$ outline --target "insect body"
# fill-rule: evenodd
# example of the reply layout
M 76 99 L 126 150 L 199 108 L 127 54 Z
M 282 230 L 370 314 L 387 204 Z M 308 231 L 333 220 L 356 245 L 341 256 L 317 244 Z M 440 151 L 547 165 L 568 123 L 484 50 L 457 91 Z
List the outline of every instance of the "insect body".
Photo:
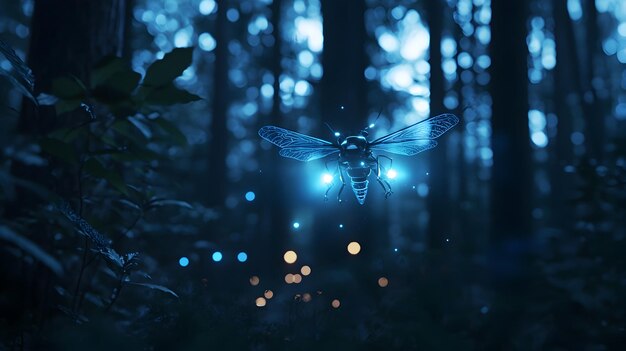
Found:
M 264 126 L 259 131 L 259 135 L 264 139 L 281 148 L 279 155 L 302 161 L 309 161 L 334 156 L 329 161 L 336 161 L 337 169 L 341 185 L 338 195 L 339 199 L 345 186 L 345 174 L 349 178 L 351 187 L 359 203 L 363 204 L 366 198 L 369 182 L 368 178 L 374 170 L 378 182 L 383 188 L 387 198 L 391 193 L 391 188 L 388 182 L 380 176 L 387 170 L 381 165 L 380 159 L 385 158 L 392 162 L 391 158 L 383 155 L 375 155 L 374 152 L 382 152 L 401 155 L 410 156 L 435 147 L 438 143 L 434 140 L 458 123 L 458 118 L 451 114 L 443 114 L 422 121 L 399 130 L 370 142 L 367 138 L 367 130 L 362 131 L 361 135 L 349 136 L 344 139 L 338 138 L 334 143 L 275 126 Z M 326 195 L 332 186 L 327 190 Z

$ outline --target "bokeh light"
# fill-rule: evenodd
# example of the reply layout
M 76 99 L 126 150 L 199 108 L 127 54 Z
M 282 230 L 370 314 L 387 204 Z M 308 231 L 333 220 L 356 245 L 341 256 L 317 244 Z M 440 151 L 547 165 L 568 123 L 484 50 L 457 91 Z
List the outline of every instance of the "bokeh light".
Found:
M 188 266 L 189 262 L 189 259 L 186 257 L 181 257 L 179 260 L 179 265 L 183 267 L 184 267 Z
M 254 201 L 256 197 L 255 193 L 251 191 L 248 191 L 245 195 L 245 199 L 250 202 Z
M 271 299 L 274 295 L 273 291 L 268 289 L 269 290 L 265 290 L 264 295 L 265 298 L 267 299 Z
M 311 268 L 307 265 L 305 265 L 301 267 L 301 270 L 300 270 L 303 276 L 308 276 L 311 272 Z
M 304 293 L 302 296 L 302 301 L 306 302 L 310 302 L 312 299 L 312 297 L 310 293 Z
M 300 227 L 300 223 L 298 222 L 294 222 L 293 224 L 293 228 L 296 229 L 298 229 Z
M 336 309 L 339 308 L 341 304 L 339 300 L 338 299 L 334 299 L 331 303 L 331 306 Z
M 395 179 L 397 176 L 397 171 L 394 169 L 389 169 L 386 175 L 388 179 Z
M 297 255 L 294 251 L 290 250 L 284 253 L 284 261 L 289 264 L 291 264 L 295 263 L 297 259 Z
M 255 301 L 255 303 L 257 307 L 262 307 L 266 306 L 266 299 L 263 297 L 258 297 Z
M 220 262 L 222 260 L 223 256 L 221 252 L 217 251 L 213 253 L 212 256 L 213 261 L 218 262 Z
M 257 286 L 260 282 L 260 278 L 257 276 L 254 276 L 250 277 L 249 281 L 252 286 Z
M 380 277 L 378 280 L 378 285 L 381 287 L 387 287 L 387 286 L 389 282 L 387 278 L 385 277 Z
M 297 284 L 301 283 L 302 279 L 302 276 L 299 274 L 293 274 L 293 283 Z
M 290 273 L 289 273 L 285 275 L 284 281 L 288 284 L 292 284 L 294 281 L 294 275 Z
M 239 252 L 237 256 L 237 259 L 238 261 L 243 263 L 243 262 L 247 261 L 248 256 L 247 255 L 245 252 Z
M 359 243 L 357 242 L 350 242 L 347 247 L 348 252 L 353 255 L 357 255 L 361 250 L 361 247 Z

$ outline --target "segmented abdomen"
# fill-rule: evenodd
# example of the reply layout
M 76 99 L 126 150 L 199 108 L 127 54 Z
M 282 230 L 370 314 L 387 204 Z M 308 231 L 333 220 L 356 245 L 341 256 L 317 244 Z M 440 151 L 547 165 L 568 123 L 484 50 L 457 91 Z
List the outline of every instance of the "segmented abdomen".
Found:
M 359 204 L 363 205 L 367 194 L 369 181 L 368 182 L 367 177 L 352 177 L 351 180 L 351 186 Z

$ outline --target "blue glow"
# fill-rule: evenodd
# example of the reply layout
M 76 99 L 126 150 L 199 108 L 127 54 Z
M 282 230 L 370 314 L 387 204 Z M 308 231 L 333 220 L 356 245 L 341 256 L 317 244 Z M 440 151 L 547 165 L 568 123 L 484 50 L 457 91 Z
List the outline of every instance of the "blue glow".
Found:
M 375 123 L 374 125 L 373 123 L 369 125 L 369 128 L 374 128 L 375 127 Z
M 338 132 L 336 132 L 334 133 L 335 137 L 339 137 L 340 135 L 340 133 Z
M 218 262 L 222 260 L 223 256 L 221 252 L 217 251 L 215 251 L 212 255 L 212 257 L 213 261 Z
M 227 17 L 230 22 L 236 22 L 239 18 L 239 13 L 237 9 L 232 8 L 227 11 Z
M 189 259 L 186 257 L 181 257 L 179 260 L 179 264 L 181 267 L 185 267 L 188 266 L 189 262 Z
M 216 7 L 216 5 L 215 1 L 211 0 L 204 0 L 200 2 L 199 7 L 199 12 L 204 15 L 208 15 L 212 13 Z
M 298 229 L 300 227 L 300 223 L 298 222 L 294 222 L 293 224 L 293 228 Z
M 394 252 L 398 252 L 398 248 L 394 248 Z
M 343 224 L 339 224 L 339 228 L 343 228 Z
M 248 257 L 246 253 L 244 252 L 239 252 L 237 256 L 237 260 L 240 262 L 246 262 Z
M 198 40 L 198 44 L 201 50 L 206 51 L 211 51 L 215 49 L 216 45 L 216 41 L 210 33 L 203 33 L 199 35 Z
M 322 182 L 327 185 L 332 183 L 333 179 L 333 176 L 329 173 L 324 173 L 322 176 Z
M 573 144 L 577 145 L 581 145 L 584 143 L 585 139 L 584 134 L 583 134 L 580 132 L 573 132 L 570 137 L 571 140 Z
M 245 195 L 245 199 L 250 202 L 254 201 L 256 196 L 254 192 L 250 191 L 248 191 Z
M 387 178 L 390 179 L 395 179 L 397 176 L 397 171 L 393 169 L 389 169 L 389 171 L 387 173 Z
M 571 19 L 575 21 L 579 20 L 582 18 L 583 12 L 580 0 L 568 0 L 567 2 L 567 6 L 569 14 Z

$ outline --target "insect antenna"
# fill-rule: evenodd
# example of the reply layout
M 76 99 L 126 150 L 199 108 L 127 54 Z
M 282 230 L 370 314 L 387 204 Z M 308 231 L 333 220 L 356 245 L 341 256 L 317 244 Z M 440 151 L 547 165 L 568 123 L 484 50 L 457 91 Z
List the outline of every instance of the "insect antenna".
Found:
M 324 123 L 335 137 L 338 144 L 340 143 L 341 135 L 342 134 L 336 131 L 331 127 L 329 123 L 325 122 Z
M 369 133 L 368 130 L 374 127 L 376 123 L 381 115 L 383 110 L 382 106 L 377 116 L 373 123 L 371 123 L 371 124 L 360 131 L 360 134 L 364 136 L 368 136 Z

